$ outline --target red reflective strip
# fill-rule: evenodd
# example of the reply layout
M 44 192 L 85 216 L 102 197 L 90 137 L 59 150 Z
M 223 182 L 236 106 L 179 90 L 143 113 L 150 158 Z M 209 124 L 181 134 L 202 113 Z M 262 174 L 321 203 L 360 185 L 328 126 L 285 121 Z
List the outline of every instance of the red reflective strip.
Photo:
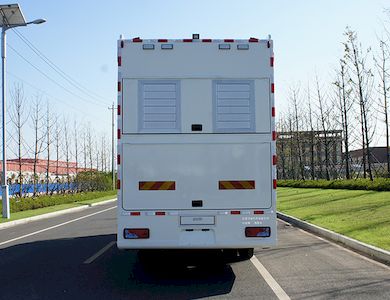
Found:
M 260 210 L 256 210 L 255 212 L 254 210 L 254 214 L 264 214 L 264 211 Z
M 277 187 L 277 180 L 275 179 L 273 179 L 273 189 L 276 189 Z
M 272 117 L 275 117 L 276 113 L 275 111 L 275 107 L 272 107 Z
M 120 158 L 120 154 L 118 154 L 117 157 L 117 163 L 119 166 L 121 162 Z
M 231 211 L 230 213 L 233 215 L 238 215 L 242 212 L 238 211 Z
M 273 67 L 274 65 L 274 57 L 270 57 L 270 66 Z
M 234 39 L 224 39 L 224 42 L 234 42 Z
M 171 182 L 171 184 L 167 190 L 175 190 L 175 182 Z
M 120 189 L 120 181 L 121 180 L 117 179 L 117 189 Z
M 247 41 L 252 42 L 257 42 L 260 41 L 256 38 L 251 38 Z
M 155 182 L 150 189 L 153 190 L 159 190 L 160 188 L 164 183 L 163 181 L 157 181 L 159 182 Z
M 158 39 L 158 42 L 168 42 L 168 40 L 166 39 Z
M 183 39 L 183 42 L 192 42 L 194 40 L 190 39 Z
M 273 82 L 271 85 L 271 93 L 274 93 L 275 91 L 275 85 Z
M 160 216 L 164 216 L 165 214 L 165 212 L 159 211 L 160 212 L 155 212 L 155 215 Z
M 121 90 L 121 83 L 122 82 L 118 81 L 118 92 L 122 91 Z
M 138 42 L 136 43 L 142 42 L 142 39 L 138 38 L 133 38 L 132 42 L 133 41 L 134 42 Z
M 125 47 L 124 46 L 124 41 L 121 41 L 121 48 Z
M 119 129 L 117 129 L 117 138 L 120 139 L 121 137 L 121 130 Z
M 276 165 L 277 163 L 277 155 L 273 155 L 273 159 L 272 162 L 273 160 L 273 165 Z
M 173 181 L 143 181 L 139 182 L 139 190 L 175 190 L 175 182 Z M 162 188 L 160 188 L 164 185 L 166 185 Z
M 272 140 L 275 141 L 277 137 L 277 135 L 276 131 L 273 131 L 272 134 Z
M 202 43 L 203 42 L 209 43 L 212 42 L 212 39 L 202 39 Z
M 230 183 L 237 189 L 245 189 L 241 183 L 240 181 L 231 181 Z
M 119 104 L 117 107 L 117 115 L 120 115 L 121 113 L 121 107 Z
M 140 216 L 140 212 L 131 212 L 130 215 L 133 216 Z
M 118 66 L 121 66 L 121 56 L 118 56 Z

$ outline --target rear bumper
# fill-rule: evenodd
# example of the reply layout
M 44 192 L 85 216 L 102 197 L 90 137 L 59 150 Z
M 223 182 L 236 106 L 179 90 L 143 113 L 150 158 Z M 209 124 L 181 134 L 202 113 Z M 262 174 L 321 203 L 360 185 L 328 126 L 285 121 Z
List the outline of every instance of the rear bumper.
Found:
M 276 214 L 270 212 L 263 215 L 244 214 L 238 215 L 229 215 L 231 214 L 220 215 L 210 212 L 203 212 L 205 216 L 215 216 L 215 223 L 206 225 L 198 224 L 194 225 L 181 225 L 180 218 L 184 214 L 189 215 L 189 213 L 180 213 L 179 211 L 178 215 L 168 215 L 160 216 L 143 214 L 139 216 L 118 216 L 118 226 L 117 245 L 119 249 L 212 249 L 235 248 L 250 248 L 276 245 L 277 237 Z M 123 235 L 124 228 L 147 228 L 150 232 L 149 238 L 145 239 L 125 239 Z M 245 237 L 245 227 L 271 227 L 271 233 L 270 237 Z

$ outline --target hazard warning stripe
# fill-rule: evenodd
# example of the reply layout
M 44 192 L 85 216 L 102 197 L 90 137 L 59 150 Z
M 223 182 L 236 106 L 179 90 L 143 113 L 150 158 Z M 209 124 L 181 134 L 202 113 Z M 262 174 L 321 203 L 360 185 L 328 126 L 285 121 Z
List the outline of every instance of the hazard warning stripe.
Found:
M 219 188 L 220 190 L 229 189 L 255 189 L 255 181 L 253 180 L 246 180 L 236 181 L 232 181 L 228 180 L 230 181 L 219 181 Z
M 139 183 L 139 190 L 175 190 L 175 181 L 142 181 L 140 182 Z

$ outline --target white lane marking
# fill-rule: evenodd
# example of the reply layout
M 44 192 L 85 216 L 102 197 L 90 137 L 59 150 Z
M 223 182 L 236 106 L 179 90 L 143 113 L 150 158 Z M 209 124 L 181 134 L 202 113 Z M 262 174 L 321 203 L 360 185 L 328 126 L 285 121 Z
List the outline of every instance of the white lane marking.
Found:
M 279 221 L 293 227 L 303 233 L 307 235 L 311 236 L 329 244 L 356 256 L 371 263 L 381 267 L 387 270 L 390 270 L 390 266 L 385 265 L 385 264 L 365 256 L 361 254 L 336 243 L 336 242 L 331 241 L 316 235 L 316 234 L 310 232 L 300 228 L 296 226 L 281 219 L 277 219 Z
M 93 262 L 96 259 L 103 254 L 108 250 L 117 242 L 114 241 L 112 241 L 106 245 L 96 253 L 83 262 L 85 264 L 89 264 Z
M 267 270 L 261 263 L 257 258 L 256 256 L 252 256 L 251 261 L 261 275 L 273 291 L 278 298 L 278 299 L 283 300 L 290 300 L 290 298 L 286 293 L 281 287 Z
M 27 234 L 22 236 L 5 241 L 4 242 L 0 242 L 0 246 L 19 240 L 24 238 L 38 234 L 55 228 L 69 224 L 86 218 L 105 212 L 116 208 L 116 206 L 115 206 L 100 211 L 83 216 L 69 221 L 65 222 L 46 228 Z

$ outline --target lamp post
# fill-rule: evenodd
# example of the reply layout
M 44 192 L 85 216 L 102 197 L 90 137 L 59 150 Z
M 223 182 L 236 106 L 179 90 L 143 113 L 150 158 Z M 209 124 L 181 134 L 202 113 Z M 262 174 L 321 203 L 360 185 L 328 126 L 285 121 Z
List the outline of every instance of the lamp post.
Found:
M 6 153 L 6 84 L 6 31 L 9 29 L 22 26 L 26 26 L 30 24 L 40 24 L 45 22 L 46 20 L 42 19 L 38 19 L 30 22 L 26 22 L 24 18 L 23 14 L 18 4 L 10 4 L 6 5 L 0 5 L 0 24 L 2 29 L 1 38 L 2 73 L 2 156 L 2 217 L 9 219 L 10 217 L 9 195 L 8 190 L 7 176 Z

